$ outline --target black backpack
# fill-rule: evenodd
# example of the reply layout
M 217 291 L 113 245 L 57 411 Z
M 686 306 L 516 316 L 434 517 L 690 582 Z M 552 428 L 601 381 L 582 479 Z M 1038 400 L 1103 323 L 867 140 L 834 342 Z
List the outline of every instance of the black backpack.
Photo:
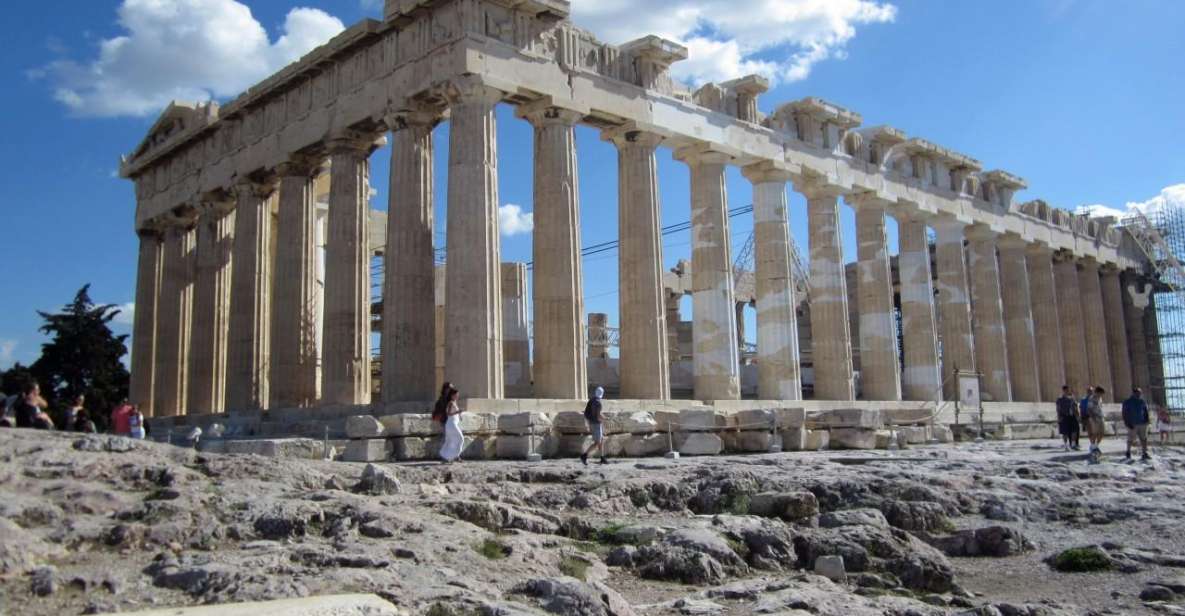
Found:
M 595 398 L 591 398 L 584 409 L 584 416 L 587 421 L 592 422 L 600 422 L 600 412 L 602 407 L 600 399 Z

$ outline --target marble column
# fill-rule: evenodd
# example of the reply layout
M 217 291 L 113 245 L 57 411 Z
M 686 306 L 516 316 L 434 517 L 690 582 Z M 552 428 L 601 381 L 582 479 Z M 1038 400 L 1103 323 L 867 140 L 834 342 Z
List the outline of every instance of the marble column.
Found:
M 898 218 L 899 248 L 898 258 L 904 364 L 902 372 L 903 395 L 906 400 L 930 401 L 940 397 L 941 376 L 939 367 L 931 260 L 925 219 L 915 213 Z
M 1105 400 L 1114 402 L 1116 394 L 1114 390 L 1108 347 L 1106 317 L 1103 306 L 1103 298 L 1099 274 L 1099 263 L 1091 257 L 1082 258 L 1078 272 L 1080 299 L 1083 311 L 1083 327 L 1086 344 L 1086 355 L 1091 385 L 1102 386 L 1106 391 Z
M 155 416 L 172 416 L 186 414 L 187 388 L 187 359 L 189 351 L 192 312 L 194 231 L 190 221 L 168 227 L 165 231 L 162 249 L 161 291 L 158 300 L 156 344 L 156 362 L 153 409 Z
M 271 353 L 269 388 L 269 408 L 311 407 L 317 400 L 317 267 L 318 263 L 316 209 L 314 189 L 314 178 L 320 170 L 320 160 L 298 159 L 279 165 L 279 200 L 276 236 L 275 271 L 270 331 Z
M 1048 246 L 1030 243 L 1025 251 L 1029 278 L 1029 293 L 1033 327 L 1035 332 L 1036 358 L 1041 400 L 1053 403 L 1061 394 L 1061 388 L 1066 382 L 1064 359 L 1052 251 Z
M 870 194 L 846 198 L 856 211 L 857 253 L 857 305 L 859 324 L 862 398 L 866 400 L 899 401 L 902 397 L 893 296 L 893 287 L 885 228 L 886 202 Z
M 225 409 L 232 253 L 234 215 L 231 200 L 208 202 L 197 221 L 195 260 L 196 264 L 187 409 L 190 414 L 222 413 Z
M 370 266 L 371 252 L 369 244 L 369 156 L 374 139 L 361 135 L 335 138 L 329 142 L 330 160 L 330 186 L 325 257 L 325 276 L 323 317 L 322 402 L 327 404 L 354 405 L 369 404 L 371 397 L 370 347 Z
M 1114 266 L 1107 266 L 1102 269 L 1101 278 L 1101 287 L 1106 327 L 1106 335 L 1115 400 L 1124 400 L 1131 392 L 1133 387 L 1132 370 L 1122 295 L 1123 290 L 1118 269 Z
M 226 407 L 231 412 L 263 409 L 268 399 L 268 360 L 270 356 L 270 316 L 272 271 L 271 255 L 272 239 L 272 212 L 275 196 L 275 182 L 244 181 L 235 186 L 237 201 L 235 216 L 229 330 Z
M 944 396 L 946 400 L 957 400 L 959 395 L 955 371 L 975 372 L 976 368 L 974 346 L 972 332 L 970 298 L 964 247 L 964 223 L 949 219 L 939 219 L 934 226 L 936 234 L 937 298 L 942 334 L 942 372 Z
M 848 319 L 847 296 L 839 216 L 838 189 L 815 181 L 802 182 L 795 180 L 795 188 L 807 197 L 810 259 L 810 304 L 814 382 L 814 398 L 821 400 L 854 400 L 851 339 Z
M 621 397 L 631 399 L 670 399 L 670 372 L 662 270 L 661 218 L 655 152 L 662 138 L 656 134 L 627 129 L 610 130 L 604 137 L 616 145 L 618 151 L 619 261 L 619 318 Z
M 519 113 L 534 126 L 534 209 L 532 301 L 534 322 L 534 362 L 532 368 L 534 395 L 539 398 L 580 399 L 588 395 L 586 335 L 582 322 L 584 310 L 577 155 L 574 128 L 584 115 L 579 112 L 548 106 L 520 108 Z
M 383 329 L 381 338 L 382 360 L 381 394 L 384 401 L 429 401 L 435 398 L 435 289 L 433 131 L 439 117 L 434 111 L 391 116 L 387 122 L 392 131 L 386 246 L 384 253 Z
M 158 309 L 161 289 L 162 245 L 160 233 L 149 229 L 140 229 L 138 233 L 140 243 L 139 248 L 133 321 L 129 397 L 131 403 L 138 406 L 143 415 L 150 417 L 154 415 L 154 385 L 156 369 L 156 340 L 158 329 Z
M 527 297 L 527 269 L 525 263 L 502 263 L 500 267 L 502 300 L 503 330 L 503 357 L 505 376 L 505 394 L 511 397 L 532 397 L 529 325 L 526 305 Z
M 1007 360 L 1013 401 L 1036 402 L 1041 401 L 1041 389 L 1028 268 L 1026 257 L 1027 242 L 1016 236 L 1006 235 L 999 241 L 999 262 L 1002 291 L 1001 295 L 1006 339 Z
M 1137 274 L 1127 271 L 1122 274 L 1121 281 L 1123 285 L 1121 291 L 1131 366 L 1133 385 L 1143 390 L 1146 401 L 1151 399 L 1151 386 L 1148 342 L 1144 326 L 1145 310 L 1148 306 L 1151 287 Z
M 731 256 L 727 198 L 724 170 L 730 158 L 722 153 L 692 147 L 675 153 L 678 158 L 688 164 L 690 171 L 692 261 L 693 345 L 694 398 L 700 400 L 728 400 L 740 398 L 739 372 L 735 292 Z
M 968 229 L 969 249 L 968 269 L 971 274 L 971 297 L 976 365 L 981 375 L 981 395 L 987 400 L 1006 402 L 1012 400 L 1008 363 L 1008 356 L 1001 298 L 999 269 L 996 252 L 997 233 L 983 227 L 976 226 Z
M 1054 269 L 1055 279 L 1057 287 L 1056 298 L 1063 358 L 1065 367 L 1065 380 L 1076 397 L 1082 397 L 1087 387 L 1092 385 L 1087 359 L 1082 302 L 1082 297 L 1079 291 L 1079 281 L 1076 258 L 1067 253 L 1056 253 Z
M 498 205 L 497 142 L 494 107 L 502 98 L 502 92 L 475 82 L 457 83 L 450 95 L 451 112 L 448 175 L 447 254 L 445 300 L 446 379 L 456 383 L 464 398 L 504 398 L 503 331 Z

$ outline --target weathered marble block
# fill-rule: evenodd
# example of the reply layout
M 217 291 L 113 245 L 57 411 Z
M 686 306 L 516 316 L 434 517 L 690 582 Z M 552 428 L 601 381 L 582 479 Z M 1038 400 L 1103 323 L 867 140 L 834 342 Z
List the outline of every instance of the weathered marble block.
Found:
M 930 439 L 931 431 L 929 426 L 901 426 L 895 429 L 899 435 L 909 444 L 926 444 Z
M 806 430 L 804 437 L 804 442 L 803 451 L 816 451 L 828 449 L 830 446 L 830 432 L 826 430 Z
M 861 428 L 835 428 L 829 431 L 830 448 L 835 449 L 872 449 L 876 448 L 877 442 L 877 430 Z
M 780 433 L 783 451 L 801 451 L 806 449 L 807 435 L 809 431 L 802 427 L 797 427 L 781 431 Z
M 812 426 L 832 428 L 856 428 L 876 430 L 883 427 L 883 418 L 881 412 L 875 409 L 849 408 L 813 412 L 807 415 L 807 423 Z
M 552 425 L 551 415 L 535 412 L 523 412 L 498 416 L 497 430 L 501 435 L 514 435 L 543 434 L 551 431 Z
M 322 459 L 325 453 L 325 444 L 319 440 L 304 438 L 278 438 L 275 439 L 234 440 L 225 441 L 225 453 L 232 454 L 249 454 L 267 457 L 311 459 Z
M 719 455 L 723 448 L 722 440 L 719 435 L 703 432 L 686 432 L 675 434 L 674 440 L 677 451 L 682 455 Z
M 387 439 L 361 439 L 349 441 L 341 460 L 349 462 L 371 462 L 384 461 L 390 458 L 393 448 L 391 442 Z
M 419 437 L 409 436 L 390 439 L 392 444 L 393 456 L 397 461 L 422 460 L 438 458 L 443 439 L 439 437 Z
M 539 436 L 519 435 L 512 435 L 502 434 L 496 440 L 496 458 L 506 460 L 525 460 L 530 453 L 537 453 L 544 457 L 555 457 L 560 447 L 560 437 L 551 434 Z
M 645 411 L 614 411 L 603 413 L 606 419 L 604 427 L 607 434 L 648 434 L 656 431 L 658 425 L 653 412 Z M 552 425 L 555 430 L 562 434 L 589 434 L 588 426 L 582 412 L 562 412 L 554 415 Z
M 766 453 L 772 450 L 781 450 L 783 446 L 782 440 L 779 434 L 766 431 L 725 431 L 721 436 L 726 451 L 740 453 Z
M 346 435 L 350 438 L 358 438 L 362 439 L 375 438 L 383 436 L 385 429 L 383 423 L 373 416 L 369 415 L 349 416 L 346 421 Z
M 734 425 L 730 416 L 708 408 L 694 408 L 690 409 L 683 409 L 677 412 L 667 411 L 656 411 L 654 414 L 658 431 L 666 432 L 669 426 L 672 431 L 694 432 L 701 431 L 713 431 Z

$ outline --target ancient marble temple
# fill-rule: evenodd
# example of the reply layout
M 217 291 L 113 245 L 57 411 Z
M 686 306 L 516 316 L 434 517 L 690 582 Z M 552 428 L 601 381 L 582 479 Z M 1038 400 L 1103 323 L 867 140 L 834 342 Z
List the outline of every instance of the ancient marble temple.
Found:
M 810 353 L 811 394 L 818 401 L 922 401 L 955 396 L 953 372 L 979 373 L 984 398 L 1000 403 L 1054 400 L 1063 385 L 1101 384 L 1113 393 L 1149 384 L 1143 301 L 1130 301 L 1142 284 L 1147 261 L 1121 229 L 1034 201 L 1018 204 L 1012 196 L 1027 185 L 1016 173 L 984 169 L 979 160 L 887 126 L 864 127 L 859 114 L 815 97 L 758 108 L 768 82 L 756 75 L 690 90 L 670 77 L 669 67 L 687 57 L 686 47 L 655 36 L 610 46 L 569 20 L 569 2 L 561 0 L 387 0 L 383 21 L 364 20 L 225 105 L 172 103 L 120 169 L 136 185 L 135 229 L 140 241 L 133 342 L 131 398 L 156 416 L 424 402 L 434 397 L 438 365 L 474 399 L 500 399 L 512 394 L 508 364 L 536 399 L 576 399 L 588 395 L 590 356 L 584 318 L 576 125 L 591 126 L 618 151 L 620 399 L 669 400 L 671 389 L 656 151 L 666 149 L 690 169 L 691 202 L 664 205 L 689 211 L 692 229 L 693 385 L 696 400 L 740 399 L 736 302 L 730 250 L 726 168 L 737 167 L 753 188 L 758 399 L 799 400 L 804 386 L 803 354 Z M 522 272 L 505 279 L 500 255 L 498 165 L 508 158 L 534 163 L 534 267 L 528 302 L 533 312 L 533 344 L 526 346 L 526 322 L 503 313 L 505 285 L 523 289 Z M 434 252 L 433 127 L 449 122 L 446 268 L 442 319 L 437 316 Z M 809 234 L 809 339 L 800 340 L 788 225 L 788 188 L 805 196 Z M 378 147 L 392 147 L 386 238 L 375 248 L 369 204 L 369 156 Z M 496 149 L 494 106 L 505 103 L 535 129 L 533 152 Z M 372 383 L 371 257 L 377 251 L 385 260 L 381 317 L 381 384 Z M 845 276 L 840 209 L 854 207 L 858 257 L 854 282 Z M 887 245 L 886 218 L 897 220 L 900 254 L 893 270 Z M 849 285 L 854 283 L 858 328 L 849 325 Z M 327 208 L 317 206 L 318 186 L 328 195 Z

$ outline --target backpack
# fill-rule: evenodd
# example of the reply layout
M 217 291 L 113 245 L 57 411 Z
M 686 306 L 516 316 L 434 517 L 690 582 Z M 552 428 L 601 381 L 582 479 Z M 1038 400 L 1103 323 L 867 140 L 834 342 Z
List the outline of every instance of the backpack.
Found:
M 600 422 L 600 413 L 602 406 L 600 400 L 592 397 L 586 405 L 584 412 L 585 421 L 594 422 Z

